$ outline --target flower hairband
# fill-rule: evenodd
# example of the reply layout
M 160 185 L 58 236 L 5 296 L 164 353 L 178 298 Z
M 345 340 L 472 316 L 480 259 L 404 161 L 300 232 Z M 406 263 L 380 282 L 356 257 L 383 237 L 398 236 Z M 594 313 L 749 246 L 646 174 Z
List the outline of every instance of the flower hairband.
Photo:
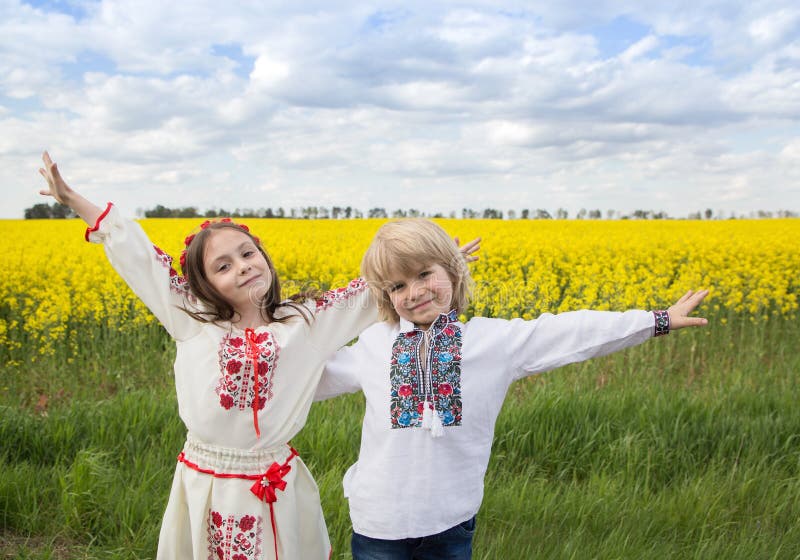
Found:
M 229 223 L 244 231 L 245 232 L 250 233 L 250 229 L 247 225 L 233 222 L 232 218 L 222 218 L 218 220 L 206 220 L 200 224 L 199 229 L 204 230 L 214 223 Z M 195 232 L 187 236 L 184 240 L 185 247 L 180 256 L 180 261 L 181 269 L 184 270 L 186 265 L 186 254 L 189 246 L 199 232 Z M 260 240 L 258 237 L 251 234 L 251 236 L 257 245 L 260 245 Z

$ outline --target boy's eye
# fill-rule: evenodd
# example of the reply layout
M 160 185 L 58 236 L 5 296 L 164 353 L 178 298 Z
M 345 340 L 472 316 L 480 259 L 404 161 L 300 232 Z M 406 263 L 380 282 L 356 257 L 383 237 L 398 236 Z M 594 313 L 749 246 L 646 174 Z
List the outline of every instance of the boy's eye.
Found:
M 396 283 L 398 284 L 394 284 L 390 285 L 388 291 L 391 293 L 395 292 L 402 288 L 404 284 L 400 283 Z

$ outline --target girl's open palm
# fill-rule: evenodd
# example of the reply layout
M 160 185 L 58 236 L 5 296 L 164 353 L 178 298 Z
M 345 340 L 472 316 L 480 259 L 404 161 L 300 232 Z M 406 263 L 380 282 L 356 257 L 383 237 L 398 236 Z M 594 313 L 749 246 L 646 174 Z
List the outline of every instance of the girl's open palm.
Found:
M 708 320 L 700 317 L 693 317 L 689 316 L 694 310 L 704 299 L 708 295 L 709 291 L 705 290 L 694 291 L 690 290 L 685 294 L 674 304 L 667 310 L 669 315 L 670 323 L 670 330 L 674 330 L 687 327 L 704 326 L 708 324 Z
M 39 191 L 42 195 L 54 197 L 60 204 L 68 204 L 68 198 L 73 192 L 60 175 L 56 164 L 51 159 L 49 153 L 45 151 L 42 157 L 44 164 L 44 168 L 39 169 L 40 174 L 46 179 L 49 188 L 47 190 L 43 189 Z

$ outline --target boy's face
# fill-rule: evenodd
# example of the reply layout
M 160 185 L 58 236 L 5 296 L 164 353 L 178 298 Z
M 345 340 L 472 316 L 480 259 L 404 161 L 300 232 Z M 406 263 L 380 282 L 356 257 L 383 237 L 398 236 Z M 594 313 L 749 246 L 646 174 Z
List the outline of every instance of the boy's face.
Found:
M 453 296 L 453 283 L 447 271 L 440 264 L 429 264 L 413 274 L 399 274 L 390 278 L 386 291 L 394 308 L 400 317 L 414 323 L 420 328 L 427 329 L 437 319 L 440 314 L 450 312 Z

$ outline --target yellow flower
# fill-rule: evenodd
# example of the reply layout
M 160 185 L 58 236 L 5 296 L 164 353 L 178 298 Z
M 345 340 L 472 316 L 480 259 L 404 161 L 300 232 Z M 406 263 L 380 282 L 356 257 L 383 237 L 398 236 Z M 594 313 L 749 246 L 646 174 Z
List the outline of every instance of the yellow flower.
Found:
M 466 315 L 533 318 L 545 312 L 553 313 L 584 308 L 610 310 L 666 308 L 689 289 L 708 288 L 712 291 L 700 313 L 740 313 L 757 323 L 773 317 L 796 317 L 800 290 L 800 219 L 773 220 L 675 221 L 437 220 L 449 233 L 464 240 L 483 236 L 479 260 L 470 266 L 476 285 L 474 298 Z M 111 268 L 101 248 L 83 241 L 84 225 L 78 220 L 0 221 L 0 244 L 7 264 L 0 290 L 0 338 L 6 363 L 18 363 L 21 351 L 36 355 L 52 355 L 57 348 L 77 348 L 67 344 L 69 332 L 87 325 L 126 333 L 156 320 Z M 284 288 L 284 297 L 301 290 L 337 288 L 358 275 L 361 257 L 382 220 L 249 220 L 244 220 L 261 240 L 276 266 Z M 197 227 L 200 219 L 153 219 L 140 221 L 153 242 L 175 258 L 176 268 L 185 235 Z

